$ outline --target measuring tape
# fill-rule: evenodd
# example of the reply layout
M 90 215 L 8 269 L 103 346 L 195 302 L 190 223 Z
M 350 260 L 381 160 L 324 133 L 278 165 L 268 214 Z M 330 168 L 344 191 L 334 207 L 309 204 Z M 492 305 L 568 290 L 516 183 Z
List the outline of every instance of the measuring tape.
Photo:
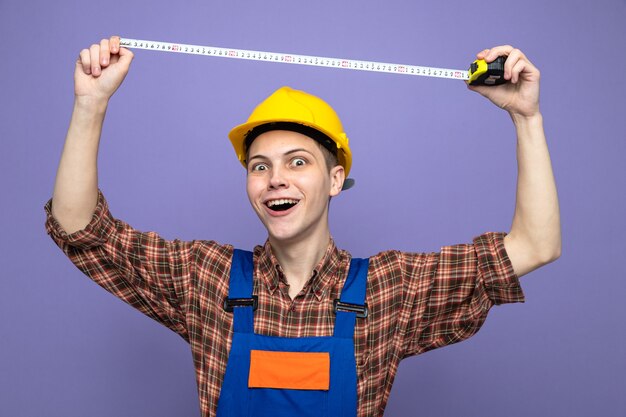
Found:
M 127 48 L 200 55 L 227 58 L 311 66 L 397 74 L 434 77 L 463 80 L 472 85 L 496 85 L 504 83 L 504 62 L 507 57 L 500 57 L 488 64 L 483 60 L 477 60 L 472 63 L 469 70 L 460 70 L 418 66 L 359 60 L 271 52 L 225 48 L 210 46 L 205 46 L 121 38 L 120 45 Z

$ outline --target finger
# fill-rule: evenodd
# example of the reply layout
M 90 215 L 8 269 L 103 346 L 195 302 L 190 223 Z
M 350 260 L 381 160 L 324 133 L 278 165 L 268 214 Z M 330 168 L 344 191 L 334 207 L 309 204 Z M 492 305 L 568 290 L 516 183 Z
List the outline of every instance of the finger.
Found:
M 119 51 L 119 55 L 120 57 L 119 62 L 123 63 L 125 66 L 129 66 L 134 56 L 133 52 L 130 50 L 122 47 Z
M 540 73 L 539 69 L 532 64 L 528 59 L 524 58 L 519 61 L 512 69 L 512 82 L 518 82 L 519 80 L 531 82 L 538 82 L 540 79 Z
M 102 67 L 104 67 L 108 66 L 110 59 L 109 39 L 102 39 L 100 43 L 100 63 Z
M 83 72 L 88 75 L 91 74 L 90 50 L 86 49 L 82 49 L 79 55 L 79 61 L 82 66 Z
M 508 45 L 504 45 L 502 46 L 492 47 L 483 59 L 488 63 L 493 61 L 500 56 L 508 56 L 513 49 L 514 49 L 512 46 Z
M 476 54 L 477 59 L 484 59 L 485 56 L 489 53 L 489 49 L 484 49 L 484 50 Z
M 129 70 L 129 68 L 134 56 L 133 52 L 125 48 L 121 47 L 117 55 L 112 56 L 112 62 L 114 62 L 120 71 L 125 75 Z
M 513 48 L 510 52 L 505 62 L 504 69 L 504 78 L 509 81 L 512 77 L 512 70 L 517 64 L 520 60 L 525 60 L 525 57 L 521 51 L 521 50 Z
M 468 84 L 466 84 L 467 88 L 473 91 L 480 92 L 482 87 L 483 88 L 485 87 L 483 86 L 479 86 Z
M 90 48 L 91 73 L 96 77 L 100 75 L 101 71 L 101 69 L 99 64 L 100 54 L 100 50 L 99 52 L 100 46 L 97 44 L 93 44 Z
M 120 46 L 120 37 L 118 36 L 112 36 L 109 40 L 110 48 L 110 52 L 114 54 L 116 54 L 119 52 Z
M 511 83 L 515 84 L 519 81 L 519 77 L 522 72 L 526 69 L 528 64 L 527 61 L 523 60 L 519 60 L 511 70 L 511 80 L 510 78 Z

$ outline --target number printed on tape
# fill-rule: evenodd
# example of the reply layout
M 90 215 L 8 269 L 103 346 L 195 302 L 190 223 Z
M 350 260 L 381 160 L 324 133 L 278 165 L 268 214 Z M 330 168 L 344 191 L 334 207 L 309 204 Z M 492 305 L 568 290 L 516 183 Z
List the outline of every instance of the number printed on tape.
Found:
M 317 66 L 333 68 L 349 69 L 353 70 L 433 77 L 463 80 L 469 80 L 469 71 L 418 66 L 336 58 L 257 51 L 183 44 L 122 38 L 119 45 L 134 49 L 142 49 L 220 57 L 259 61 L 263 61 L 301 65 Z

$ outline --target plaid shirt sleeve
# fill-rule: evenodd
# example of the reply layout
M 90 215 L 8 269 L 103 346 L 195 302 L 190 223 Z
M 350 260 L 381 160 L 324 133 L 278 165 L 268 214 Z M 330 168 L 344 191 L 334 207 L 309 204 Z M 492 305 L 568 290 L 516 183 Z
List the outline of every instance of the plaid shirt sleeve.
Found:
M 52 215 L 52 199 L 46 205 L 46 230 L 51 237 L 77 267 L 99 285 L 150 317 L 178 333 L 188 341 L 185 312 L 187 309 L 189 280 L 193 272 L 193 242 L 166 241 L 153 232 L 143 233 L 135 230 L 127 224 L 112 217 L 104 196 L 99 192 L 96 209 L 90 222 L 84 229 L 68 235 Z
M 486 233 L 475 238 L 472 244 L 465 244 L 443 247 L 439 253 L 423 254 L 415 254 L 401 253 L 405 290 L 404 303 L 409 312 L 403 346 L 404 357 L 420 353 L 467 339 L 476 333 L 485 321 L 488 312 L 493 305 L 524 301 L 524 296 L 517 277 L 504 247 L 504 233 Z

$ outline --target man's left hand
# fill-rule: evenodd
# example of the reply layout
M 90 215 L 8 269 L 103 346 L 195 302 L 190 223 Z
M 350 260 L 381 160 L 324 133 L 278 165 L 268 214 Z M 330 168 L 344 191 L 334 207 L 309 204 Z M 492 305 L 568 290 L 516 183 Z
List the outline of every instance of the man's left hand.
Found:
M 476 55 L 478 59 L 484 59 L 488 64 L 500 56 L 507 56 L 504 68 L 504 78 L 509 82 L 496 86 L 467 86 L 472 90 L 477 92 L 486 97 L 499 107 L 508 111 L 512 117 L 520 116 L 525 117 L 531 117 L 539 114 L 539 88 L 540 72 L 519 49 L 506 45 L 483 50 Z

